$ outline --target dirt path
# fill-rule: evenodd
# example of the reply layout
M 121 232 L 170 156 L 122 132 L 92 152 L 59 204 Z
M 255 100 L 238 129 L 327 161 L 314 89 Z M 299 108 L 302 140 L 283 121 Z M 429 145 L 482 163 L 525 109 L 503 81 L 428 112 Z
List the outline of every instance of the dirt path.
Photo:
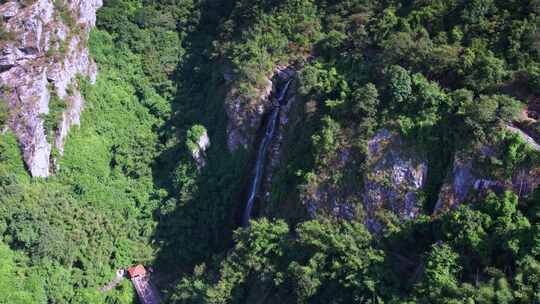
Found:
M 117 270 L 115 278 L 110 282 L 106 285 L 101 288 L 100 289 L 101 292 L 106 292 L 113 289 L 114 288 L 125 278 L 125 275 L 126 273 L 124 269 L 120 269 L 118 270 Z

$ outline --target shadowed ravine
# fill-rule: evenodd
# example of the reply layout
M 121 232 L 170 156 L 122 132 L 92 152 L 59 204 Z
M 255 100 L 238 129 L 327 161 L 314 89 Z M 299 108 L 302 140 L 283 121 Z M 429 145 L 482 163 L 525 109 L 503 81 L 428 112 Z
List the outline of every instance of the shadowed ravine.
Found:
M 249 195 L 243 217 L 243 226 L 248 226 L 255 198 L 260 187 L 262 176 L 266 161 L 266 152 L 275 132 L 281 106 L 286 103 L 285 98 L 290 84 L 292 80 L 288 80 L 279 93 L 276 105 L 272 109 L 272 111 L 265 128 L 265 133 L 258 150 L 255 167 L 249 190 Z

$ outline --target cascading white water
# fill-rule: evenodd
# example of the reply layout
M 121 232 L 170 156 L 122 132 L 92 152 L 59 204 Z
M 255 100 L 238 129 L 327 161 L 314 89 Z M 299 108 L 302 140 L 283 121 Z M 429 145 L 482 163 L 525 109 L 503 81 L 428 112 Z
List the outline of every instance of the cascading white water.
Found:
M 285 85 L 281 90 L 278 96 L 277 103 L 273 108 L 270 116 L 265 128 L 265 133 L 258 150 L 253 178 L 251 182 L 249 194 L 243 217 L 243 225 L 248 227 L 251 217 L 251 213 L 256 195 L 260 186 L 262 176 L 265 165 L 266 157 L 266 152 L 271 141 L 274 135 L 281 106 L 285 104 L 285 97 L 292 79 L 287 81 Z

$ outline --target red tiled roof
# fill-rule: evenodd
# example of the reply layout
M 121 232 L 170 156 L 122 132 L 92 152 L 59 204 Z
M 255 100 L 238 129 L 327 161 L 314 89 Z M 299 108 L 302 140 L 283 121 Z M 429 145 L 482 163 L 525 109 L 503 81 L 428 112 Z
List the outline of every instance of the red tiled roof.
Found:
M 140 276 L 144 276 L 146 273 L 146 271 L 143 265 L 140 264 L 133 267 L 128 268 L 128 273 L 130 278 L 134 278 Z

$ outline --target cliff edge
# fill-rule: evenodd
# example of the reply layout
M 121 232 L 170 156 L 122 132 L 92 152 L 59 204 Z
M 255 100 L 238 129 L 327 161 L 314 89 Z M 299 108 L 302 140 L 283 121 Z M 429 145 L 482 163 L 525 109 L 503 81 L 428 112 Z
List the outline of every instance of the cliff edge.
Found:
M 0 102 L 4 102 L 8 105 L 9 113 L 8 125 L 18 138 L 24 160 L 32 176 L 37 177 L 48 177 L 55 169 L 55 159 L 63 153 L 64 142 L 71 126 L 79 124 L 84 101 L 78 87 L 77 77 L 86 77 L 95 82 L 97 70 L 96 65 L 89 56 L 87 42 L 90 30 L 95 25 L 96 11 L 102 4 L 102 0 L 38 0 L 36 1 L 8 1 L 0 5 L 1 26 L 0 53 Z

